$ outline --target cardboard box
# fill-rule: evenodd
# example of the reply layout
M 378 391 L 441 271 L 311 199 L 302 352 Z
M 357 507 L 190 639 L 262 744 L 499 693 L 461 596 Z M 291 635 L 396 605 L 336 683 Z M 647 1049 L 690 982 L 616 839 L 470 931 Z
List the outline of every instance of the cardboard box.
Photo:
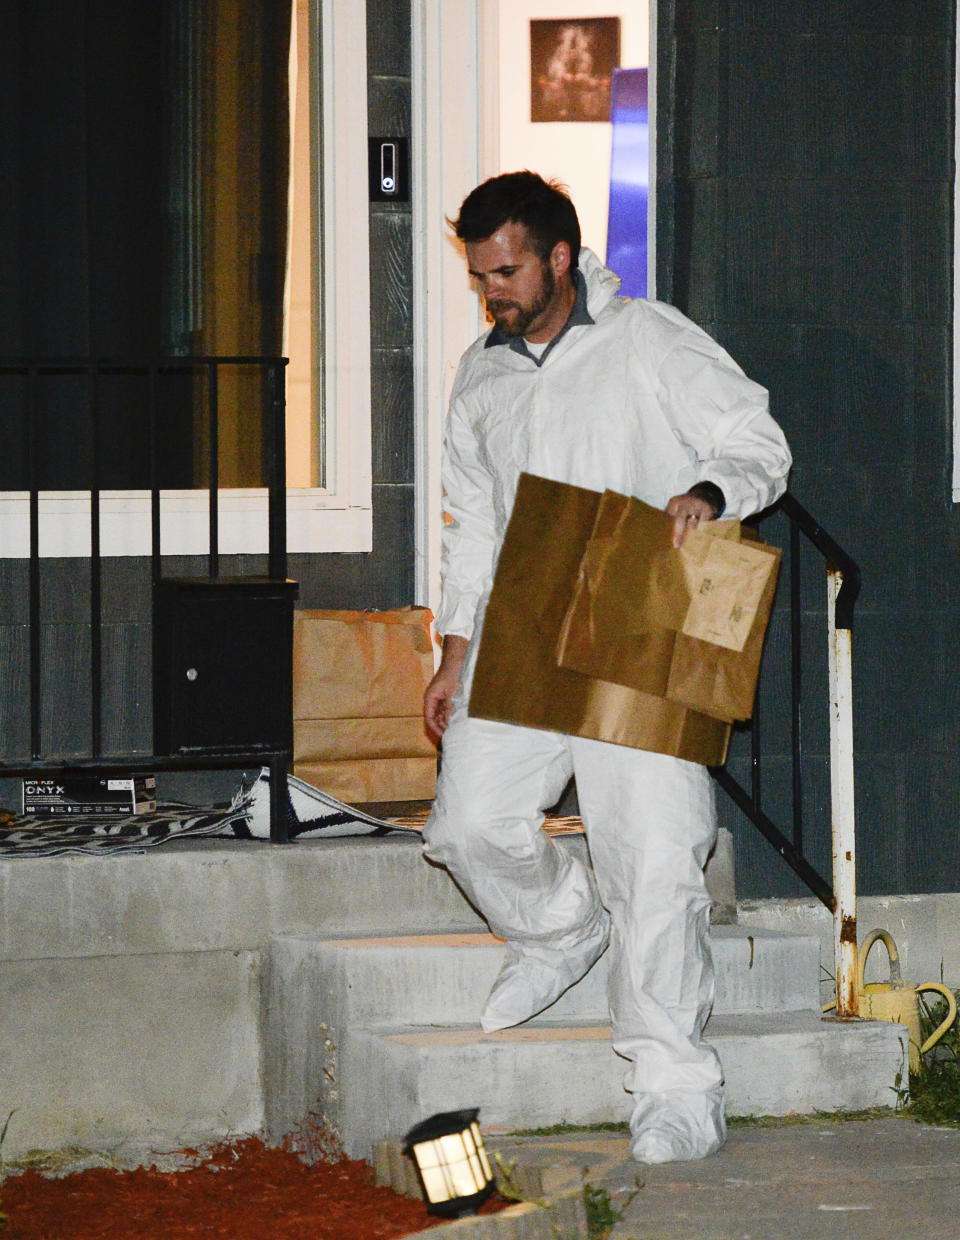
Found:
M 580 567 L 600 509 L 602 494 L 527 474 L 522 474 L 484 621 L 469 709 L 474 716 L 567 733 L 672 755 L 706 765 L 719 765 L 725 760 L 730 724 L 655 695 L 558 666 L 556 653 L 562 625 L 579 579 Z
M 31 778 L 22 780 L 22 810 L 24 815 L 37 816 L 108 815 L 124 816 L 156 811 L 156 782 L 154 776 L 111 777 L 88 773 L 75 773 L 55 778 Z

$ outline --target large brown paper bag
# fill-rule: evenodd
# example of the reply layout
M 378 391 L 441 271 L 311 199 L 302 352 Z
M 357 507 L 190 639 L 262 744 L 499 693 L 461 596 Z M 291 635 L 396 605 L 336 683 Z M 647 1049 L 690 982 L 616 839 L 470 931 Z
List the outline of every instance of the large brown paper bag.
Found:
M 301 610 L 294 613 L 294 775 L 348 803 L 429 799 L 435 794 L 436 749 L 424 731 L 421 699 L 434 671 L 429 609 L 409 607 L 383 612 Z
M 648 692 L 728 722 L 751 717 L 764 638 L 775 590 L 780 551 L 756 539 L 743 540 L 739 521 L 709 522 L 688 533 L 680 550 L 672 546 L 672 518 L 636 499 L 607 491 L 600 502 L 595 528 L 584 553 L 577 584 L 561 629 L 556 655 L 561 666 Z
M 522 474 L 485 617 L 469 707 L 470 715 L 556 731 L 668 754 L 711 766 L 724 761 L 730 728 L 727 724 L 657 696 L 557 666 L 555 651 L 563 619 L 578 579 L 580 562 L 594 526 L 601 498 L 599 493 L 529 475 Z

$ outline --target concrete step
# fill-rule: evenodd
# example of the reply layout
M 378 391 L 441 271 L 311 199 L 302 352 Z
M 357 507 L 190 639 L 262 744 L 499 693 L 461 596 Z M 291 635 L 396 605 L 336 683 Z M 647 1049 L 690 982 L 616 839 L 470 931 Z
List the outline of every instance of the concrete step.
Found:
M 292 933 L 272 939 L 263 977 L 263 1069 L 266 1131 L 273 1139 L 317 1125 L 352 1157 L 369 1158 L 377 1141 L 395 1139 L 431 1113 L 479 1105 L 485 1130 L 504 1131 L 566 1123 L 587 1125 L 628 1120 L 632 1101 L 622 1087 L 626 1063 L 612 1051 L 607 1015 L 605 959 L 544 1015 L 518 1029 L 485 1035 L 478 1027 L 479 1012 L 501 965 L 503 944 L 473 926 L 437 920 L 449 933 L 407 933 L 354 937 Z M 890 1106 L 904 1063 L 904 1030 L 891 1024 L 848 1024 L 822 1020 L 819 1004 L 820 943 L 814 935 L 790 935 L 739 926 L 715 925 L 711 934 L 717 969 L 717 998 L 708 1033 L 725 1066 L 730 1114 L 775 1114 Z
M 170 842 L 142 854 L 120 854 L 94 865 L 86 854 L 51 857 L 0 857 L 0 961 L 207 951 L 263 950 L 274 935 L 299 932 L 346 936 L 382 933 L 425 934 L 437 929 L 480 930 L 486 927 L 444 869 L 424 861 L 419 833 L 402 835 L 298 841 L 295 846 L 273 847 L 259 841 L 190 839 Z
M 289 1014 L 305 1004 L 304 1025 L 319 1019 L 336 1029 L 372 1024 L 475 1023 L 501 965 L 504 944 L 487 932 L 356 938 L 328 938 L 299 935 L 278 937 L 271 945 L 270 972 L 278 1004 Z M 710 932 L 717 976 L 716 1014 L 743 1014 L 804 1010 L 819 1011 L 819 942 L 815 936 L 786 935 L 774 932 L 719 925 Z M 607 959 L 605 955 L 582 981 L 570 990 L 540 1018 L 550 1021 L 606 1020 Z
M 605 960 L 542 1016 L 519 1029 L 484 1036 L 476 1026 L 481 1007 L 500 966 L 503 944 L 487 933 L 334 939 L 296 934 L 272 942 L 265 978 L 265 1085 L 267 1128 L 277 1138 L 298 1128 L 312 1112 L 334 1128 L 351 1154 L 368 1157 L 372 1140 L 394 1135 L 387 1122 L 407 1127 L 432 1111 L 479 1104 L 472 1091 L 474 1080 L 494 1112 L 484 1122 L 527 1127 L 559 1122 L 594 1123 L 626 1118 L 629 1100 L 621 1089 L 624 1064 L 610 1050 L 605 997 Z M 819 946 L 816 938 L 717 926 L 712 935 L 718 978 L 717 1003 L 710 1025 L 731 1083 L 731 1112 L 781 1114 L 791 1110 L 852 1109 L 894 1103 L 892 1088 L 901 1064 L 898 1035 L 890 1026 L 862 1039 L 853 1053 L 850 1026 L 821 1021 L 818 994 Z M 468 1081 L 465 1100 L 457 1082 Z
M 613 1053 L 608 1025 L 540 1025 L 486 1034 L 474 1027 L 353 1029 L 344 1038 L 336 1056 L 336 1088 L 328 1092 L 323 1112 L 349 1156 L 369 1158 L 376 1142 L 401 1136 L 413 1124 L 435 1112 L 478 1106 L 483 1127 L 490 1132 L 546 1127 L 561 1123 L 584 1125 L 627 1121 L 631 1102 L 622 1085 L 625 1062 Z M 905 1032 L 901 1026 L 883 1022 L 844 1023 L 825 1021 L 812 1012 L 711 1019 L 706 1033 L 724 1063 L 729 1114 L 770 1115 L 863 1109 L 894 1104 L 893 1090 L 905 1060 Z

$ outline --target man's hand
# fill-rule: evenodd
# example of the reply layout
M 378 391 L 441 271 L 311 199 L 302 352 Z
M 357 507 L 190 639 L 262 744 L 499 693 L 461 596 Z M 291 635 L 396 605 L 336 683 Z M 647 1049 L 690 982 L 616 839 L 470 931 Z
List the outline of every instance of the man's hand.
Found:
M 697 528 L 701 522 L 715 520 L 723 510 L 723 494 L 713 483 L 701 483 L 686 493 L 672 497 L 668 502 L 665 510 L 668 516 L 673 517 L 673 544 L 675 548 L 680 548 L 688 531 Z M 707 498 L 702 494 L 697 493 L 710 488 L 711 498 Z M 719 499 L 719 508 L 712 498 L 714 491 Z
M 466 638 L 456 635 L 448 635 L 444 640 L 440 665 L 424 694 L 424 719 L 428 732 L 435 741 L 440 739 L 448 726 L 452 712 L 453 697 L 459 685 L 460 674 L 468 643 Z

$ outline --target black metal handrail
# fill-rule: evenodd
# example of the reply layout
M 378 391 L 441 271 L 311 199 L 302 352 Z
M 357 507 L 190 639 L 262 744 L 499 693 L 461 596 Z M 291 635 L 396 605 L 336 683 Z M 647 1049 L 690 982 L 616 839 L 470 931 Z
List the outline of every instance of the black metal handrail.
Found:
M 266 485 L 268 492 L 268 541 L 269 575 L 279 579 L 285 575 L 286 557 L 285 445 L 285 393 L 284 374 L 287 358 L 249 355 L 199 355 L 160 359 L 67 357 L 63 358 L 0 358 L 0 375 L 21 375 L 31 382 L 27 408 L 27 427 L 31 560 L 38 547 L 38 521 L 39 489 L 36 485 L 39 446 L 36 437 L 40 376 L 87 375 L 87 397 L 91 420 L 93 457 L 89 490 L 91 494 L 91 555 L 98 563 L 100 471 L 99 451 L 100 377 L 107 375 L 143 375 L 148 382 L 147 433 L 150 446 L 152 558 L 156 567 L 160 561 L 160 491 L 157 472 L 158 452 L 158 378 L 163 375 L 204 372 L 208 397 L 208 429 L 210 444 L 206 490 L 209 494 L 209 576 L 219 577 L 219 463 L 217 450 L 219 418 L 219 377 L 225 367 L 257 367 L 266 374 L 269 386 L 269 415 L 266 437 Z
M 750 790 L 746 789 L 725 766 L 710 767 L 712 776 L 805 884 L 833 912 L 836 904 L 833 886 L 813 866 L 804 850 L 802 790 L 804 766 L 801 689 L 802 685 L 802 665 L 801 534 L 823 556 L 827 570 L 839 573 L 842 583 L 836 597 L 834 617 L 836 629 L 852 629 L 854 608 L 860 591 L 861 579 L 859 567 L 791 493 L 787 493 L 750 523 L 759 524 L 778 512 L 783 514 L 790 522 L 789 588 L 790 594 L 791 659 L 791 835 L 785 834 L 764 810 L 762 792 L 762 738 L 759 716 L 756 711 L 751 725 Z

